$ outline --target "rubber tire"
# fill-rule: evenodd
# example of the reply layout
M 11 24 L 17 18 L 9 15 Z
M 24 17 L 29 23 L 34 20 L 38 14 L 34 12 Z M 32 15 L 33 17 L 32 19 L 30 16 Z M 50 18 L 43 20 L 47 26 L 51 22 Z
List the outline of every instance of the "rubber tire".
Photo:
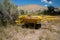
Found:
M 36 24 L 35 30 L 36 29 L 37 29 L 41 28 L 41 24 Z

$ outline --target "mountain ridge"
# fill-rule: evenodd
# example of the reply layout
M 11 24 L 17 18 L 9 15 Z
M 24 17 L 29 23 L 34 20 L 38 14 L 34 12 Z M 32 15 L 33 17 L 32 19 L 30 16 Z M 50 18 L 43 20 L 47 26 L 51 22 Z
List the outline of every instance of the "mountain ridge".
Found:
M 28 5 L 18 6 L 18 10 L 30 11 L 34 10 L 32 11 L 42 10 L 40 11 L 45 10 L 48 8 L 46 7 L 44 7 L 36 4 L 30 4 Z

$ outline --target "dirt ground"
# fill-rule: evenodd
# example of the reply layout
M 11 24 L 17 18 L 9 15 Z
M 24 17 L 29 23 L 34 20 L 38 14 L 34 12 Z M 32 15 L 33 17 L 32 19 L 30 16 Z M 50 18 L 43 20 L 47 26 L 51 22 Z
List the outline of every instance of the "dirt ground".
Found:
M 0 40 L 60 40 L 60 20 L 56 21 L 46 21 L 43 23 L 42 24 L 41 28 L 39 29 L 35 29 L 23 28 L 20 26 L 15 25 L 11 26 L 13 25 L 8 25 L 8 27 L 4 28 L 6 27 L 0 27 Z

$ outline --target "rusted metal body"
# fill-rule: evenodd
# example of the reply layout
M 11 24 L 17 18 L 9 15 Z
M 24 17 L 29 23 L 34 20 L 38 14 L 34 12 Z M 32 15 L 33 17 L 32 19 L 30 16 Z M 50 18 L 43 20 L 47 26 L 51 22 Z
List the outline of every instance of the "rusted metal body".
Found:
M 18 25 L 25 23 L 23 24 L 31 25 L 29 24 L 33 25 L 34 23 L 34 27 L 39 26 L 37 25 L 41 26 L 41 22 L 43 22 L 49 20 L 55 20 L 59 19 L 53 16 L 39 16 L 27 15 L 22 15 L 18 17 L 18 20 L 14 21 L 18 24 L 20 24 Z

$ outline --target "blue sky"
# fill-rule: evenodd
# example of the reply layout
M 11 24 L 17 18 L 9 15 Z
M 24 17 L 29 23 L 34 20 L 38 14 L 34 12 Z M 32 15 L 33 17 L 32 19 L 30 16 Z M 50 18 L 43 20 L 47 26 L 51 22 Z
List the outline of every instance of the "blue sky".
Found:
M 12 2 L 16 5 L 20 6 L 23 5 L 32 4 L 36 4 L 44 6 L 45 5 L 51 5 L 56 7 L 60 7 L 60 0 L 51 0 L 52 2 L 52 4 L 44 3 L 46 2 L 41 2 L 41 0 L 9 0 Z

